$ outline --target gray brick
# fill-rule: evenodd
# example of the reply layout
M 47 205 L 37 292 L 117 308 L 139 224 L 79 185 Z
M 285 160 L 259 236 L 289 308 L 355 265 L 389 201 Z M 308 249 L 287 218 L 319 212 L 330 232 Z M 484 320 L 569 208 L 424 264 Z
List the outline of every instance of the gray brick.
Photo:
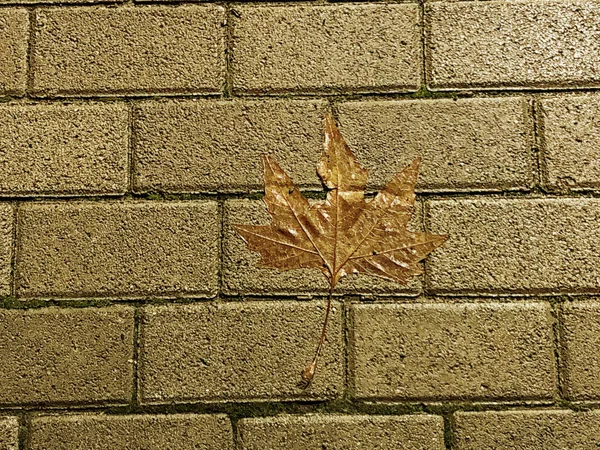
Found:
M 597 291 L 600 284 L 600 227 L 600 200 L 585 198 L 549 199 L 459 199 L 432 201 L 428 203 L 429 231 L 449 233 L 450 237 L 444 245 L 429 256 L 427 266 L 428 289 L 440 293 L 471 292 L 488 293 L 532 293 Z
M 544 303 L 520 303 L 420 304 L 365 304 L 352 306 L 351 370 L 353 385 L 353 396 L 364 399 L 415 400 L 503 400 L 552 398 L 555 392 L 556 377 L 554 360 L 553 337 L 549 305 Z
M 541 101 L 542 114 L 543 146 L 543 155 L 544 183 L 549 189 L 577 188 L 600 188 L 600 105 L 600 96 L 596 94 L 574 96 L 564 96 L 552 98 L 546 98 Z
M 528 102 L 522 98 L 481 99 L 446 99 L 427 101 L 361 101 L 343 103 L 338 106 L 342 133 L 359 159 L 370 171 L 370 185 L 380 187 L 417 156 L 422 156 L 423 160 L 417 189 L 431 191 L 528 189 L 532 182 L 530 146 L 533 127 L 529 119 Z
M 600 302 L 565 302 L 562 317 L 561 337 L 562 373 L 563 388 L 566 396 L 571 400 L 589 400 L 600 399 L 600 355 L 597 350 L 600 345 Z
M 205 401 L 323 399 L 339 396 L 344 386 L 342 316 L 341 304 L 335 303 L 322 356 L 317 373 L 310 388 L 306 391 L 296 387 L 302 370 L 312 359 L 319 337 L 324 316 L 325 302 L 295 302 L 254 301 L 241 302 L 159 306 L 144 308 L 141 321 L 140 379 L 140 399 L 143 404 L 197 401 Z
M 35 94 L 43 96 L 68 95 L 108 95 L 121 94 L 221 92 L 224 81 L 225 59 L 224 31 L 222 25 L 224 18 L 224 8 L 214 5 L 186 5 L 174 8 L 165 6 L 108 8 L 103 7 L 91 8 L 68 7 L 38 10 L 37 15 L 33 61 L 33 83 Z
M 479 2 L 432 2 L 427 5 L 428 50 L 428 70 L 432 87 L 441 89 L 535 87 L 539 88 L 597 86 L 600 81 L 600 66 L 597 55 L 600 51 L 600 41 L 592 37 L 600 33 L 600 4 L 592 1 L 572 1 L 553 0 L 544 2 L 532 1 L 507 2 L 503 1 Z
M 135 448 L 149 450 L 233 450 L 233 440 L 231 423 L 225 415 L 172 414 L 168 415 L 113 415 L 85 414 L 83 415 L 59 415 L 34 417 L 31 422 L 31 429 L 28 449 L 33 450 L 58 449 L 65 450 L 91 449 L 104 450 L 126 450 Z
M 8 8 L 0 10 L 0 66 L 2 69 L 0 72 L 0 95 L 22 95 L 25 93 L 27 81 L 27 55 L 29 28 L 28 10 L 22 9 L 16 9 Z
M 328 292 L 328 282 L 320 271 L 308 269 L 297 269 L 281 272 L 275 269 L 256 267 L 261 255 L 249 250 L 243 240 L 235 231 L 232 224 L 268 224 L 270 217 L 262 201 L 248 200 L 229 200 L 224 205 L 223 259 L 222 273 L 223 281 L 223 291 L 228 295 L 322 295 Z M 406 286 L 394 282 L 359 274 L 351 274 L 341 279 L 335 290 L 336 294 L 357 294 L 398 295 L 403 296 L 420 294 L 421 289 L 421 276 L 413 277 Z M 421 211 L 418 204 L 409 228 L 420 230 Z
M 96 404 L 101 403 L 122 404 L 130 402 L 133 385 L 133 330 L 134 324 L 133 309 L 124 307 L 74 309 L 52 308 L 22 310 L 0 310 L 0 405 L 32 405 L 62 403 Z
M 0 195 L 16 196 L 25 195 L 61 195 L 118 194 L 125 193 L 128 188 L 128 112 L 125 104 L 70 104 L 10 105 L 0 106 L 0 129 L 4 130 L 0 137 L 0 150 L 4 156 L 0 160 Z
M 549 450 L 588 450 L 600 446 L 600 415 L 598 411 L 578 412 L 563 410 L 543 410 L 539 411 L 497 411 L 456 413 L 454 418 L 456 442 L 455 446 L 456 450 L 536 450 L 540 449 Z
M 17 417 L 1 416 L 0 419 L 0 449 L 5 450 L 18 450 L 18 443 L 19 425 Z
M 237 426 L 242 450 L 256 450 L 268 448 L 274 450 L 320 450 L 324 449 L 397 450 L 445 450 L 443 431 L 443 420 L 441 416 L 423 415 L 402 416 L 352 415 L 284 415 L 275 417 L 242 419 Z
M 136 146 L 134 155 L 135 187 L 137 191 L 207 192 L 246 192 L 250 190 L 263 190 L 263 169 L 260 156 L 264 153 L 274 154 L 281 165 L 301 188 L 322 189 L 316 174 L 316 165 L 322 151 L 324 113 L 327 103 L 323 101 L 303 100 L 259 100 L 237 101 L 191 100 L 180 102 L 144 102 L 135 110 L 135 140 Z
M 159 295 L 164 296 L 215 296 L 218 286 L 219 219 L 216 202 L 208 201 L 188 202 L 90 202 L 34 203 L 23 204 L 19 211 L 19 246 L 16 268 L 17 295 L 25 297 L 142 297 Z
M 338 90 L 363 91 L 379 90 L 390 91 L 417 91 L 421 82 L 421 46 L 419 9 L 417 4 L 360 5 L 336 5 L 237 6 L 233 34 L 233 81 L 235 91 L 257 92 L 316 91 Z

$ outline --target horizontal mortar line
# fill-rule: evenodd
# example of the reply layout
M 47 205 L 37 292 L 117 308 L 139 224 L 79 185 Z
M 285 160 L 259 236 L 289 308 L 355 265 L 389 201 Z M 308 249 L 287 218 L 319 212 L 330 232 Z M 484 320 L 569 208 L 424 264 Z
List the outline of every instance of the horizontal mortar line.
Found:
M 587 88 L 567 88 L 551 90 L 517 90 L 513 91 L 501 90 L 460 90 L 415 92 L 403 93 L 378 92 L 352 93 L 304 93 L 300 92 L 268 95 L 258 93 L 228 96 L 221 94 L 203 94 L 199 93 L 181 94 L 161 94 L 125 95 L 110 94 L 99 96 L 39 97 L 31 96 L 0 96 L 0 104 L 11 104 L 50 103 L 63 104 L 67 102 L 103 102 L 138 101 L 143 102 L 165 100 L 211 100 L 229 102 L 239 101 L 264 100 L 327 100 L 341 103 L 351 101 L 371 100 L 382 101 L 416 100 L 466 99 L 515 97 L 537 95 L 543 98 L 557 94 L 563 95 L 567 94 L 580 95 L 599 92 L 600 88 L 593 89 Z
M 197 414 L 224 414 L 238 418 L 253 417 L 266 417 L 282 414 L 307 414 L 382 415 L 404 415 L 428 413 L 438 415 L 460 411 L 524 411 L 541 411 L 565 409 L 575 411 L 600 408 L 600 402 L 596 401 L 579 402 L 559 401 L 550 401 L 544 404 L 526 401 L 505 402 L 501 401 L 480 402 L 470 401 L 441 401 L 425 404 L 420 401 L 413 401 L 389 403 L 366 402 L 334 399 L 329 401 L 259 402 L 247 402 L 243 403 L 227 401 L 219 403 L 205 403 L 201 402 L 184 404 L 143 405 L 136 407 L 131 405 L 94 407 L 82 404 L 24 405 L 0 406 L 0 411 L 4 414 L 55 414 L 59 412 L 70 414 L 92 413 L 115 416 L 128 415 L 144 415 L 163 414 L 167 415 L 188 413 Z
M 462 297 L 466 298 L 471 297 L 494 298 L 498 297 L 509 298 L 520 298 L 539 297 L 539 298 L 563 296 L 571 296 L 575 297 L 584 296 L 595 296 L 600 295 L 600 287 L 598 288 L 578 288 L 574 289 L 558 288 L 536 288 L 515 290 L 489 289 L 483 289 L 479 290 L 471 289 L 424 289 L 425 294 L 429 297 L 441 299 L 443 298 Z
M 261 191 L 246 193 L 156 193 L 116 195 L 96 196 L 75 196 L 43 197 L 36 196 L 26 197 L 18 197 L 0 196 L 0 203 L 18 202 L 22 204 L 39 203 L 76 203 L 89 202 L 119 204 L 151 203 L 168 202 L 217 201 L 238 200 L 261 200 L 265 197 Z M 417 198 L 427 201 L 432 200 L 448 200 L 453 199 L 476 200 L 486 199 L 493 200 L 503 199 L 512 200 L 540 200 L 577 199 L 586 198 L 595 199 L 600 198 L 600 186 L 598 190 L 589 190 L 557 192 L 542 192 L 534 190 L 526 191 L 469 191 L 425 192 L 417 189 Z M 324 200 L 326 196 L 326 191 L 310 191 L 300 190 L 309 199 Z M 369 189 L 366 193 L 367 199 L 374 197 L 378 191 Z
M 0 300 L 0 310 L 28 310 L 52 307 L 68 309 L 103 308 L 118 306 L 142 307 L 163 306 L 204 305 L 223 305 L 261 303 L 303 303 L 307 305 L 314 305 L 318 302 L 324 303 L 327 297 L 327 293 L 313 295 L 309 298 L 296 294 L 272 296 L 267 295 L 243 296 L 222 296 L 211 298 L 159 298 L 153 297 L 146 299 L 101 298 L 87 299 L 79 298 L 23 299 L 8 297 Z M 372 295 L 352 294 L 334 294 L 333 300 L 340 303 L 347 301 L 357 305 L 457 305 L 473 304 L 482 305 L 494 303 L 498 304 L 521 305 L 525 302 L 534 303 L 561 303 L 594 297 L 599 294 L 563 294 L 533 295 L 509 295 L 487 296 L 483 295 L 473 296 L 458 295 L 454 296 L 435 296 L 431 295 L 409 296 L 384 294 Z

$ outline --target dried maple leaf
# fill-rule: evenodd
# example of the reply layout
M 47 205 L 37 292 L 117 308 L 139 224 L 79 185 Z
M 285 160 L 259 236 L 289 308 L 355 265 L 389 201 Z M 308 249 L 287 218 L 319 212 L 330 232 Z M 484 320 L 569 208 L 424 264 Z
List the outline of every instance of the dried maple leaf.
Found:
M 349 273 L 363 273 L 405 284 L 411 276 L 423 273 L 418 262 L 446 241 L 447 236 L 406 230 L 412 214 L 415 200 L 414 188 L 417 180 L 420 157 L 393 178 L 372 200 L 367 201 L 364 195 L 367 179 L 367 171 L 361 167 L 341 135 L 332 117 L 328 114 L 325 119 L 325 137 L 323 153 L 316 170 L 328 190 L 326 200 L 311 205 L 271 156 L 263 155 L 265 191 L 264 201 L 272 218 L 271 224 L 262 226 L 236 225 L 236 230 L 244 239 L 250 249 L 261 254 L 260 266 L 286 270 L 301 268 L 315 268 L 321 270 L 328 280 L 330 286 L 326 313 L 320 340 L 313 360 L 303 371 L 300 387 L 307 388 L 315 374 L 318 359 L 325 337 L 333 290 L 340 279 Z

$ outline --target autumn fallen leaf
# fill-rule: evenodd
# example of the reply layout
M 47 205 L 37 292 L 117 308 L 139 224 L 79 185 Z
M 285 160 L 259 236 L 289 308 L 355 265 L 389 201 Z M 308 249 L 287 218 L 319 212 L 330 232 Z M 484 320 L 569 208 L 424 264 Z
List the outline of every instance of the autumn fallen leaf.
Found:
M 349 273 L 363 273 L 405 284 L 411 276 L 422 273 L 419 261 L 445 242 L 448 236 L 407 230 L 407 224 L 412 216 L 415 199 L 414 187 L 417 181 L 420 157 L 396 175 L 372 200 L 367 201 L 364 194 L 368 172 L 362 168 L 341 135 L 332 117 L 328 114 L 325 119 L 325 132 L 324 149 L 317 167 L 318 174 L 328 191 L 325 201 L 310 204 L 271 156 L 263 155 L 265 191 L 264 201 L 272 218 L 271 224 L 262 226 L 240 225 L 234 226 L 250 248 L 263 256 L 258 266 L 287 270 L 299 268 L 313 268 L 321 270 L 329 282 L 328 302 L 322 331 L 314 358 L 302 372 L 298 386 L 304 389 L 309 386 L 315 374 L 318 360 L 325 338 L 334 288 L 340 279 Z

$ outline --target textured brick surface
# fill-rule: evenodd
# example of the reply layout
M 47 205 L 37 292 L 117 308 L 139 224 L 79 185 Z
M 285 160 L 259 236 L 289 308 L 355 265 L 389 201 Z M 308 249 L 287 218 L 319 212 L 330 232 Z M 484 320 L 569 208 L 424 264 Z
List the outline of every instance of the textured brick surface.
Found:
M 179 102 L 148 102 L 140 105 L 135 114 L 135 189 L 139 191 L 165 191 L 188 192 L 217 191 L 223 192 L 257 190 L 263 190 L 261 154 L 266 153 L 274 154 L 278 161 L 299 187 L 322 188 L 316 174 L 316 165 L 322 150 L 323 120 L 326 105 L 325 101 L 301 100 L 223 101 L 203 100 Z
M 140 396 L 143 403 L 201 400 L 256 400 L 302 398 L 309 399 L 334 397 L 342 393 L 344 380 L 343 363 L 344 355 L 341 325 L 342 317 L 341 304 L 335 304 L 318 372 L 310 388 L 304 391 L 296 387 L 301 372 L 314 355 L 324 315 L 325 304 L 321 302 L 298 302 L 253 301 L 227 303 L 148 307 L 143 309 L 141 329 L 140 372 Z
M 418 155 L 423 158 L 418 185 L 418 189 L 450 191 L 474 189 L 527 189 L 532 183 L 530 147 L 532 128 L 528 118 L 528 103 L 522 98 L 503 98 L 499 99 L 436 100 L 430 101 L 368 101 L 343 103 L 338 106 L 342 133 L 359 159 L 370 171 L 371 186 L 382 186 L 398 171 Z
M 124 104 L 18 105 L 0 106 L 0 129 L 4 130 L 0 136 L 0 195 L 93 194 L 107 194 L 124 193 L 128 187 L 128 111 Z
M 133 330 L 134 324 L 133 309 L 124 307 L 107 308 L 65 309 L 50 308 L 26 310 L 0 310 L 0 401 L 0 405 L 64 403 L 129 403 L 133 382 Z
M 289 5 L 281 6 L 236 6 L 233 41 L 233 77 L 234 89 L 253 92 L 314 91 L 338 89 L 357 91 L 377 89 L 400 91 L 417 91 L 421 80 L 421 43 L 418 5 L 342 5 L 338 4 L 322 6 Z
M 28 11 L 24 9 L 7 9 L 0 9 L 0 95 L 21 95 L 25 93 L 27 78 L 26 72 L 27 68 L 28 30 L 29 28 Z
M 600 447 L 600 415 L 598 411 L 580 412 L 561 410 L 545 410 L 540 411 L 517 411 L 487 412 L 478 413 L 468 412 L 455 414 L 455 424 L 456 450 L 480 450 L 484 449 L 505 450 L 561 450 L 565 449 L 574 450 L 588 450 Z
M 219 221 L 216 202 L 208 201 L 188 202 L 106 202 L 34 203 L 24 204 L 19 211 L 20 240 L 16 268 L 17 294 L 26 297 L 49 297 L 108 296 L 189 295 L 215 296 L 218 284 L 217 276 L 219 239 Z
M 28 448 L 32 450 L 56 449 L 67 450 L 85 449 L 114 450 L 144 449 L 149 450 L 178 450 L 182 449 L 207 450 L 233 450 L 233 439 L 231 425 L 228 418 L 223 415 L 203 415 L 185 414 L 163 415 L 140 415 L 110 416 L 91 414 L 87 415 L 47 416 L 33 417 Z
M 12 277 L 11 262 L 13 255 L 13 232 L 14 228 L 13 224 L 14 220 L 14 215 L 13 208 L 10 204 L 4 203 L 0 203 L 0 296 L 7 296 L 11 294 L 11 281 Z
M 600 355 L 598 351 L 600 344 L 600 303 L 594 302 L 569 302 L 564 304 L 562 317 L 561 340 L 562 371 L 563 388 L 567 397 L 572 400 L 585 400 L 600 399 Z
M 543 152 L 543 167 L 545 175 L 544 183 L 551 188 L 596 188 L 600 186 L 600 96 L 596 94 L 587 95 L 565 96 L 545 99 L 541 101 L 544 143 Z
M 18 450 L 18 438 L 19 426 L 18 419 L 15 417 L 3 416 L 5 417 L 0 416 L 0 449 L 5 450 Z
M 548 303 L 490 304 L 391 304 L 354 305 L 352 309 L 353 336 L 351 354 L 355 396 L 361 398 L 373 398 L 406 400 L 427 399 L 435 400 L 452 399 L 535 399 L 552 397 L 555 389 L 555 372 L 551 318 Z
M 47 96 L 71 94 L 89 95 L 143 93 L 212 92 L 221 92 L 225 77 L 224 32 L 222 28 L 224 9 L 218 6 L 188 5 L 175 8 L 167 7 L 79 8 L 42 9 L 37 14 L 33 60 L 34 88 L 35 94 Z
M 251 419 L 243 419 L 237 424 L 241 450 L 261 450 L 267 448 L 275 450 L 320 450 L 324 449 L 339 450 L 346 449 L 375 450 L 419 450 L 423 449 L 434 450 L 445 450 L 443 435 L 443 417 L 427 415 L 390 416 L 308 415 L 306 416 L 285 416 Z
M 600 227 L 600 200 L 585 198 L 566 199 L 464 199 L 431 201 L 428 205 L 429 210 L 427 219 L 430 231 L 449 233 L 450 237 L 443 246 L 431 254 L 428 259 L 427 272 L 429 287 L 438 292 L 466 291 L 471 292 L 577 292 L 597 289 L 600 283 Z
M 235 295 L 322 294 L 328 292 L 328 282 L 319 270 L 297 269 L 281 272 L 275 269 L 256 267 L 261 255 L 249 250 L 240 236 L 233 229 L 232 224 L 267 224 L 271 220 L 263 202 L 259 200 L 232 200 L 226 202 L 224 207 L 223 258 L 222 276 L 224 293 Z M 356 275 L 345 276 L 336 287 L 336 293 L 407 295 L 418 295 L 421 289 L 421 276 L 413 277 L 406 286 L 393 282 L 360 274 Z M 409 228 L 418 230 L 421 219 L 420 208 L 416 208 L 416 212 Z
M 540 87 L 598 85 L 600 81 L 600 67 L 597 56 L 600 51 L 600 41 L 594 38 L 600 31 L 600 4 L 590 1 L 568 1 L 554 0 L 542 2 L 535 1 L 451 2 L 432 2 L 427 6 L 429 71 L 432 86 L 436 88 L 505 87 Z

